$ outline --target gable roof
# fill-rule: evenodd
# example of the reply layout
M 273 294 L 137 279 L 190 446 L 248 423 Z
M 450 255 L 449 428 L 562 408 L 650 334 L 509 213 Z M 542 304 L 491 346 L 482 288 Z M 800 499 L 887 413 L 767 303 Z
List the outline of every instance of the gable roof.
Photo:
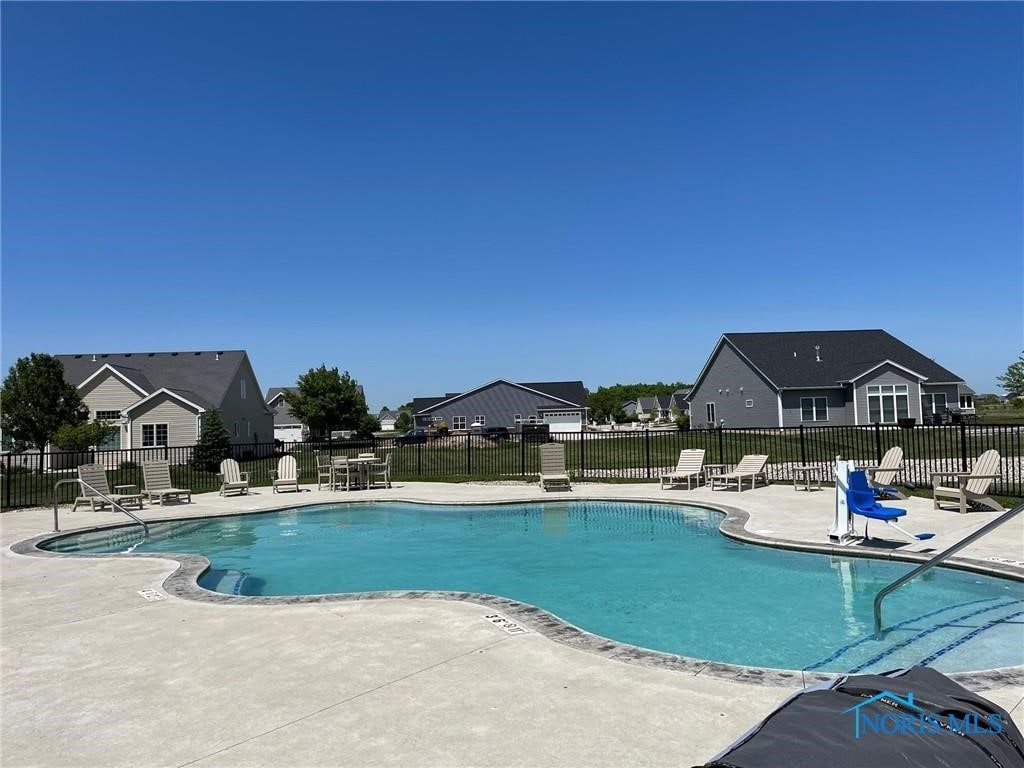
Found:
M 412 405 L 413 413 L 419 414 L 482 390 L 499 383 L 503 383 L 515 387 L 531 391 L 579 408 L 586 408 L 587 392 L 582 381 L 552 382 L 518 383 L 503 379 L 497 379 L 463 393 L 449 393 L 444 397 L 414 398 Z
M 78 387 L 106 366 L 116 375 L 131 382 L 135 390 L 140 391 L 140 399 L 160 390 L 167 390 L 203 408 L 220 407 L 229 387 L 246 356 L 245 350 L 222 351 L 202 351 L 140 353 L 66 354 L 54 356 L 63 363 L 65 380 L 72 385 Z
M 399 411 L 384 408 L 379 412 L 378 416 L 378 420 L 384 419 L 386 418 L 397 419 L 400 413 Z
M 879 365 L 890 362 L 921 376 L 930 383 L 955 383 L 964 381 L 960 377 L 880 328 L 863 330 L 813 331 L 750 333 L 725 333 L 711 356 L 726 342 L 754 366 L 779 389 L 792 388 L 833 387 L 857 378 Z M 698 381 L 705 375 L 707 364 Z
M 298 386 L 290 386 L 288 387 L 272 387 L 268 389 L 265 397 L 265 401 L 268 405 L 275 399 L 286 392 L 298 392 Z M 365 394 L 362 385 L 358 384 L 356 386 L 359 393 L 365 397 Z

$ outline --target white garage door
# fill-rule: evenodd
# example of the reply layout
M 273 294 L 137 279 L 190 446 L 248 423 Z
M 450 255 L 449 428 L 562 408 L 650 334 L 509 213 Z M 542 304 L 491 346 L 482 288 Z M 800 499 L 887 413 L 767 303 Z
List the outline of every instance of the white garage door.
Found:
M 276 440 L 280 440 L 284 442 L 301 442 L 302 438 L 302 431 L 301 426 L 296 426 L 292 427 L 275 427 L 274 435 Z
M 544 423 L 549 424 L 551 433 L 568 432 L 582 432 L 582 414 L 578 411 L 567 411 L 565 412 L 546 412 L 544 415 Z

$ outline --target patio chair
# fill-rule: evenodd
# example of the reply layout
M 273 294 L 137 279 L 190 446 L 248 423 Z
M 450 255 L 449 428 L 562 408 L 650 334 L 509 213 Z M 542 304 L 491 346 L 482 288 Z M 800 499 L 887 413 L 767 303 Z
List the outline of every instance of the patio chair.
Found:
M 168 462 L 164 460 L 156 460 L 141 462 L 145 488 L 140 493 L 151 502 L 155 501 L 163 506 L 168 498 L 172 498 L 178 503 L 185 497 L 185 503 L 190 503 L 192 491 L 188 489 L 181 489 L 173 487 Z
M 384 461 L 371 464 L 369 470 L 370 474 L 369 483 L 371 486 L 375 485 L 378 478 L 382 480 L 386 488 L 391 488 L 391 454 L 390 452 L 385 455 Z
M 879 465 L 864 467 L 868 484 L 874 492 L 876 497 L 905 499 L 907 497 L 893 485 L 897 474 L 902 471 L 903 461 L 903 449 L 898 446 L 893 446 L 885 453 Z
M 539 485 L 543 490 L 548 491 L 552 489 L 571 490 L 571 483 L 566 470 L 564 445 L 560 443 L 547 443 L 539 447 L 541 465 L 540 470 Z
M 703 472 L 703 466 L 705 454 L 705 449 L 685 449 L 680 451 L 679 458 L 675 470 L 661 477 L 661 488 L 665 489 L 680 484 L 685 480 L 688 491 L 695 481 L 698 485 Z
M 237 491 L 241 494 L 248 494 L 249 486 L 249 478 L 247 472 L 241 472 L 238 463 L 235 459 L 229 458 L 223 460 L 220 465 L 220 471 L 218 475 L 221 482 L 219 494 L 223 496 L 232 491 Z
M 881 521 L 904 536 L 916 541 L 928 540 L 934 537 L 934 533 L 913 534 L 900 527 L 895 521 L 907 514 L 905 509 L 882 506 L 875 498 L 875 490 L 870 486 L 865 470 L 856 470 L 849 473 L 847 492 L 847 506 L 850 512 L 865 518 L 864 536 L 866 540 L 871 538 L 868 531 L 868 526 L 871 519 Z
M 272 488 L 272 493 L 278 493 L 280 488 L 290 488 L 297 492 L 300 490 L 298 482 L 299 472 L 295 457 L 290 455 L 285 455 L 280 458 L 278 464 L 277 469 L 271 470 Z
M 738 492 L 743 490 L 743 478 L 750 478 L 752 490 L 756 485 L 758 478 L 763 479 L 764 483 L 768 484 L 766 468 L 768 455 L 747 455 L 729 472 L 711 476 L 711 490 L 717 490 L 716 486 L 720 483 L 723 490 L 735 481 Z
M 321 490 L 325 480 L 328 487 L 333 491 L 335 484 L 332 460 L 329 455 L 317 453 L 316 456 L 317 478 L 317 490 Z
M 968 505 L 976 504 L 997 511 L 1002 511 L 1003 507 L 987 494 L 992 481 L 1002 476 L 997 471 L 1000 465 L 1000 454 L 993 448 L 981 454 L 974 463 L 970 472 L 937 472 L 931 473 L 934 509 L 941 509 L 939 498 L 951 498 L 959 502 L 959 513 L 966 513 Z M 957 487 L 936 485 L 936 478 L 957 477 L 958 483 Z
M 332 459 L 332 466 L 334 474 L 334 483 L 336 488 L 344 482 L 346 492 L 354 487 L 359 488 L 362 473 L 359 464 L 352 462 L 346 457 L 336 457 Z
M 81 504 L 88 504 L 93 512 L 110 504 L 104 496 L 121 506 L 137 505 L 138 509 L 142 509 L 142 496 L 138 494 L 116 494 L 111 492 L 108 483 L 105 469 L 102 465 L 94 463 L 79 466 L 78 471 L 80 494 L 73 502 L 72 512 Z

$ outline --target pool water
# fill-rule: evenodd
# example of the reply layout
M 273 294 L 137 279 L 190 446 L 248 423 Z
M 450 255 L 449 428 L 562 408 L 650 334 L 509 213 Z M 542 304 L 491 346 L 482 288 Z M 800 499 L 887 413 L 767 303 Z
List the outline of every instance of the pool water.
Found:
M 722 514 L 706 509 L 673 505 L 583 501 L 493 506 L 436 506 L 396 502 L 331 505 L 268 513 L 152 524 L 150 537 L 143 539 L 137 526 L 68 536 L 50 541 L 47 550 L 89 552 L 176 552 L 206 555 L 212 566 L 198 581 L 206 589 L 230 594 L 286 596 L 390 590 L 433 590 L 489 593 L 533 604 L 587 631 L 637 646 L 709 660 L 755 666 L 835 672 L 878 672 L 925 662 L 947 673 L 1024 664 L 1024 584 L 945 568 L 934 569 L 886 598 L 883 618 L 891 630 L 883 642 L 872 639 L 872 601 L 878 590 L 912 568 L 912 564 L 791 552 L 733 542 L 717 532 Z

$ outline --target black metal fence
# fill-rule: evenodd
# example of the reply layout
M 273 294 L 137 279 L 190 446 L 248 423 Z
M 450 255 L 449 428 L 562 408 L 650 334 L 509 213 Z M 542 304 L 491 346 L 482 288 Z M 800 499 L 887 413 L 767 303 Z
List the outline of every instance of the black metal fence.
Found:
M 609 481 L 652 481 L 674 466 L 683 448 L 705 448 L 707 464 L 733 464 L 746 454 L 768 454 L 770 480 L 789 481 L 794 465 L 820 466 L 826 481 L 836 456 L 868 464 L 877 463 L 890 446 L 902 446 L 905 466 L 899 482 L 930 486 L 932 473 L 966 471 L 981 452 L 994 447 L 1001 455 L 1000 479 L 991 487 L 994 494 L 1024 497 L 1024 425 L 960 425 L 889 427 L 878 426 L 692 430 L 688 431 L 628 430 L 553 435 L 565 445 L 569 474 L 580 480 Z M 278 458 L 286 452 L 295 455 L 306 482 L 316 481 L 316 452 L 339 456 L 366 451 L 391 455 L 393 477 L 398 480 L 517 480 L 536 476 L 540 465 L 536 441 L 514 435 L 505 441 L 470 435 L 449 435 L 418 444 L 402 444 L 394 437 L 296 443 L 261 443 L 234 446 L 235 455 L 254 486 L 269 485 Z M 192 446 L 69 453 L 28 453 L 4 455 L 0 461 L 0 504 L 5 508 L 51 504 L 54 482 L 75 476 L 76 465 L 94 461 L 107 467 L 109 485 L 142 485 L 141 461 L 159 459 L 170 462 L 174 485 L 202 492 L 219 488 L 217 473 L 192 465 Z M 61 488 L 60 502 L 72 500 L 74 485 Z

